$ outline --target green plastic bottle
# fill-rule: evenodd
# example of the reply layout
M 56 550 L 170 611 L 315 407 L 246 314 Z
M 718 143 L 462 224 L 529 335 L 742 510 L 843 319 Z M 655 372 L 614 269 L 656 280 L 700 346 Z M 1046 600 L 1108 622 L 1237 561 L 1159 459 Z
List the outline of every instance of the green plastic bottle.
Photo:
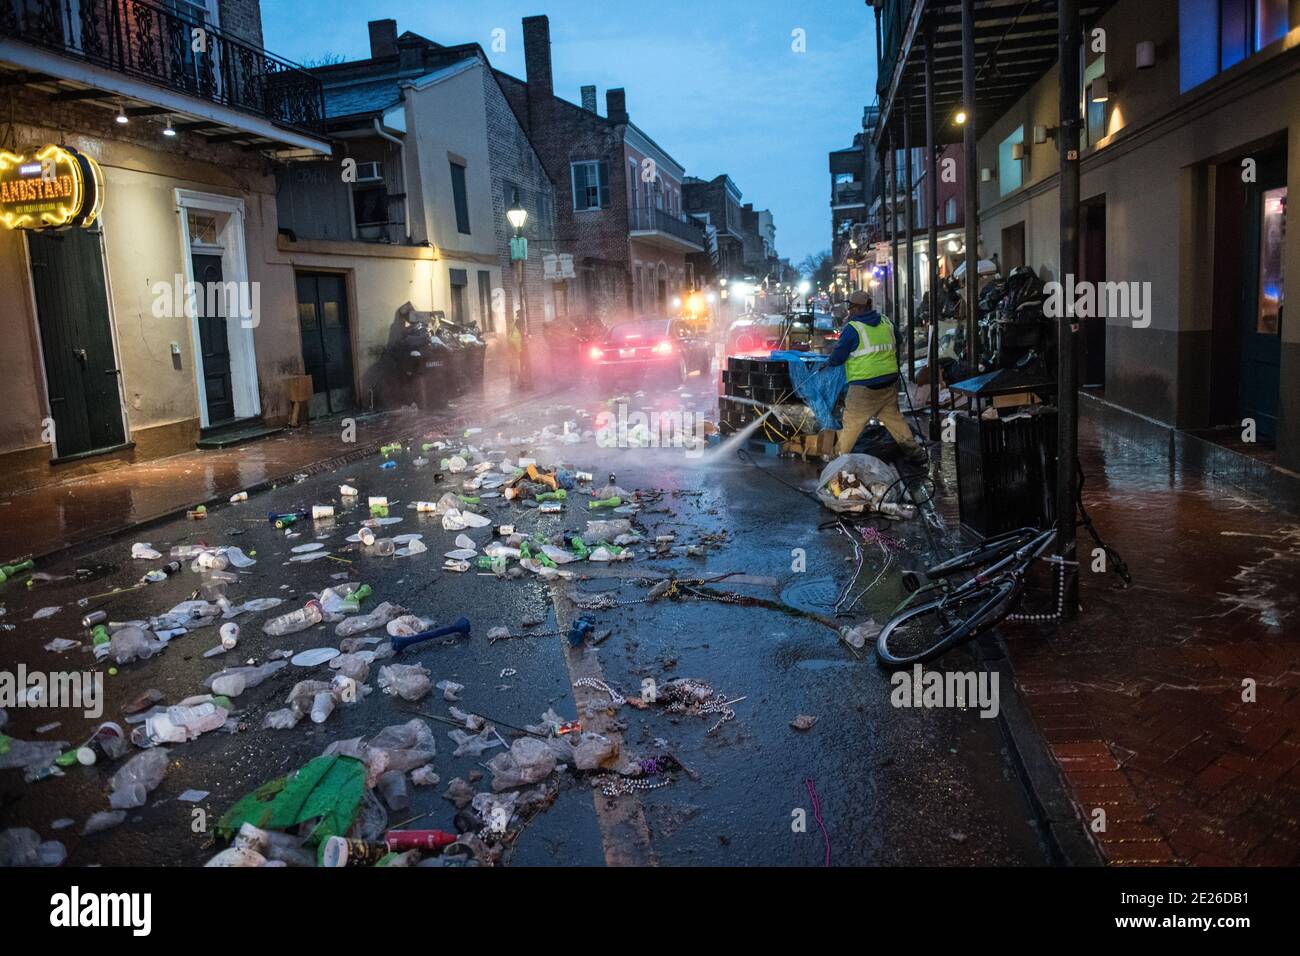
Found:
M 589 502 L 589 509 L 593 510 L 609 508 L 610 509 L 616 508 L 624 504 L 620 496 L 612 496 L 609 498 L 598 500 L 593 500 Z
M 567 499 L 567 490 L 563 489 L 559 489 L 555 491 L 542 493 L 534 495 L 536 501 L 563 501 Z
M 581 537 L 575 536 L 570 540 L 571 549 L 580 560 L 586 560 L 590 552 L 587 546 Z
M 360 609 L 360 602 L 371 596 L 373 592 L 372 588 L 367 584 L 362 584 L 344 600 L 344 604 L 347 610 L 356 611 Z

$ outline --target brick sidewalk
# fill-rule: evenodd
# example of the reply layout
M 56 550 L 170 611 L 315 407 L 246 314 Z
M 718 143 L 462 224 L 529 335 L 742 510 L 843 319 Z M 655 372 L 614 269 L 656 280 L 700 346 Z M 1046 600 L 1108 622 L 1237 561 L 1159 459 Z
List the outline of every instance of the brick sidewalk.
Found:
M 1088 479 L 1084 501 L 1101 535 L 1131 565 L 1134 587 L 1116 590 L 1117 577 L 1082 571 L 1082 617 L 1062 629 L 1014 622 L 1002 628 L 1017 686 L 1060 768 L 1085 826 L 1104 809 L 1106 830 L 1091 833 L 1104 859 L 1113 864 L 1294 865 L 1300 862 L 1300 522 L 1230 487 L 1171 470 L 1166 461 L 1110 437 L 1081 422 L 1080 457 Z M 1080 530 L 1081 565 L 1090 558 L 1093 540 Z M 1256 684 L 1255 702 L 1243 702 L 1244 680 Z

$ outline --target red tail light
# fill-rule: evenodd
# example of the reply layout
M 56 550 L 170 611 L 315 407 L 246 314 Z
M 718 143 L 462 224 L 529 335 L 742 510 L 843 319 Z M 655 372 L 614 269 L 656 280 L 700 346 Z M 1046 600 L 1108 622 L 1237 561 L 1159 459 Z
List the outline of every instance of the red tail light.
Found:
M 589 351 L 589 357 L 593 360 L 600 361 L 604 356 L 604 350 L 598 346 L 593 346 Z
M 654 352 L 659 355 L 671 355 L 674 349 L 673 344 L 670 340 L 663 340 L 654 345 Z

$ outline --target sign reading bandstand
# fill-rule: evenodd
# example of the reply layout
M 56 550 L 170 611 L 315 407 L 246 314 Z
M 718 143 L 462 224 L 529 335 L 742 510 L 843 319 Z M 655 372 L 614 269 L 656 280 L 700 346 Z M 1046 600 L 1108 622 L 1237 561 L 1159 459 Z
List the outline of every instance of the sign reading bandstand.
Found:
M 93 159 L 71 148 L 49 144 L 25 155 L 0 150 L 0 223 L 11 229 L 37 229 L 76 226 L 88 227 L 94 223 L 102 208 L 104 189 L 102 171 Z

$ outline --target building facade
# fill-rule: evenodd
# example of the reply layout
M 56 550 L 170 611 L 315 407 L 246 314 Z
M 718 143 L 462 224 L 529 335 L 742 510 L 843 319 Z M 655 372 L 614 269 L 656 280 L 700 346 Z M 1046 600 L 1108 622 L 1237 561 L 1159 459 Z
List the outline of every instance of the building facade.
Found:
M 683 291 L 691 280 L 686 257 L 703 249 L 704 237 L 698 224 L 682 213 L 683 168 L 629 117 L 624 89 L 606 90 L 606 116 L 599 116 L 595 87 L 584 87 L 580 106 L 554 95 L 549 20 L 543 15 L 523 19 L 526 81 L 498 72 L 504 92 L 555 185 L 557 242 L 573 255 L 575 283 L 569 307 L 585 317 L 611 323 L 632 316 L 663 311 L 671 297 Z
M 279 173 L 280 227 L 279 250 L 297 272 L 305 321 L 324 290 L 340 300 L 331 308 L 352 318 L 355 353 L 349 362 L 340 358 L 340 349 L 322 349 L 325 379 L 346 378 L 347 365 L 354 366 L 362 404 L 385 399 L 385 350 L 401 334 L 407 303 L 419 312 L 440 313 L 451 322 L 478 326 L 494 348 L 503 346 L 509 317 L 526 304 L 527 328 L 540 333 L 556 312 L 555 289 L 544 279 L 544 256 L 554 253 L 554 192 L 549 177 L 510 108 L 483 50 L 475 44 L 444 46 L 409 32 L 398 36 L 394 20 L 370 22 L 370 58 L 313 69 L 323 82 L 328 126 L 344 155 L 326 164 L 287 163 Z M 520 205 L 529 213 L 525 231 L 531 247 L 519 275 L 511 262 L 507 209 Z M 317 397 L 332 406 L 349 400 L 317 375 Z M 350 160 L 349 176 L 343 176 L 343 159 Z
M 1289 0 L 1119 0 L 1086 27 L 1105 31 L 1104 52 L 1086 44 L 1083 57 L 1084 119 L 1081 141 L 1081 256 L 1078 264 L 1059 263 L 1058 68 L 1053 67 L 990 126 L 979 141 L 981 240 L 1007 266 L 1025 263 L 1047 280 L 1105 283 L 1108 314 L 1085 319 L 1081 381 L 1102 391 L 1105 403 L 1176 429 L 1224 436 L 1232 444 L 1251 433 L 1287 469 L 1300 471 L 1300 324 L 1283 322 L 1286 285 L 1300 280 L 1300 233 L 1285 230 L 1289 184 L 1300 181 L 1300 2 Z
M 162 7 L 132 0 L 110 0 L 69 13 L 72 0 L 60 0 L 53 21 L 42 4 L 0 6 L 0 81 L 10 89 L 13 122 L 0 145 L 0 288 L 4 289 L 6 348 L 0 351 L 0 472 L 9 488 L 186 450 L 233 427 L 253 429 L 283 422 L 289 413 L 288 376 L 302 371 L 293 271 L 277 259 L 274 163 L 286 155 L 327 157 L 320 82 L 263 49 L 257 0 L 223 0 Z M 158 55 L 176 34 L 190 37 L 190 53 L 171 58 Z M 126 23 L 131 43 L 115 45 L 108 37 Z M 24 202 L 36 194 L 60 200 Z

